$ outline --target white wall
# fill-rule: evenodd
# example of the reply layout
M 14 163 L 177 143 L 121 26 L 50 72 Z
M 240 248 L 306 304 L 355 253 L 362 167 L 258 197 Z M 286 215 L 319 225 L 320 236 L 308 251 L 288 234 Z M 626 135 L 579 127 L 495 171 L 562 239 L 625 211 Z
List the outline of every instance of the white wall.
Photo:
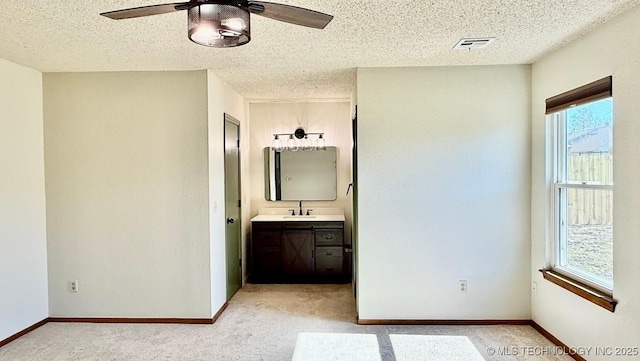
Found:
M 44 75 L 44 113 L 50 315 L 63 317 L 172 317 L 203 318 L 211 316 L 209 258 L 207 134 L 207 72 L 104 73 L 50 73 Z M 79 280 L 79 293 L 68 292 L 68 280 Z
M 0 235 L 0 341 L 48 317 L 46 236 L 42 100 L 42 73 L 0 59 L 0 132 Z
M 246 259 L 247 226 L 249 222 L 249 201 L 248 172 L 249 168 L 248 159 L 249 148 L 248 135 L 248 125 L 245 119 L 245 100 L 239 94 L 209 69 L 207 76 L 208 128 L 209 199 L 210 255 L 211 263 L 210 267 L 211 281 L 211 311 L 213 316 L 226 303 L 226 269 L 225 236 L 225 179 L 224 156 L 224 112 L 240 121 L 241 159 L 241 173 L 242 221 L 242 245 L 243 259 Z M 246 262 L 243 262 L 243 274 L 246 274 Z
M 250 178 L 251 182 L 251 215 L 255 216 L 260 208 L 267 207 L 298 208 L 298 201 L 280 201 L 274 202 L 265 200 L 263 148 L 272 146 L 273 133 L 292 133 L 299 127 L 303 127 L 307 132 L 324 133 L 325 141 L 327 146 L 334 146 L 338 148 L 337 177 L 337 199 L 333 201 L 303 201 L 304 208 L 333 207 L 344 208 L 346 217 L 345 234 L 345 242 L 350 244 L 351 232 L 351 195 L 345 196 L 348 185 L 351 181 L 351 110 L 350 100 L 345 100 L 325 100 L 298 102 L 251 102 L 249 106 L 250 116 L 251 138 L 250 160 L 251 168 Z M 285 138 L 282 144 L 286 144 Z
M 360 319 L 529 319 L 530 315 L 530 246 L 529 242 L 530 176 L 529 148 L 530 136 L 530 66 L 488 66 L 484 67 L 386 68 L 358 68 L 358 175 L 359 179 L 358 270 L 358 305 Z M 468 294 L 459 294 L 457 287 L 460 279 L 468 280 Z
M 640 194 L 638 190 L 640 175 L 640 101 L 640 48 L 630 45 L 628 40 L 640 37 L 640 8 L 636 7 L 602 26 L 583 38 L 533 64 L 532 81 L 533 85 L 532 118 L 532 255 L 531 269 L 532 280 L 537 282 L 537 295 L 532 295 L 532 316 L 535 321 L 565 343 L 572 346 L 626 346 L 637 347 L 640 339 L 640 253 Z M 544 280 L 538 270 L 546 265 L 546 244 L 551 240 L 549 192 L 551 181 L 551 162 L 547 155 L 552 143 L 547 141 L 550 128 L 544 114 L 545 99 L 609 75 L 613 75 L 614 119 L 614 297 L 619 303 L 614 314 Z M 592 354 L 585 356 L 589 361 L 621 359 L 638 359 L 628 356 L 619 358 L 598 356 Z

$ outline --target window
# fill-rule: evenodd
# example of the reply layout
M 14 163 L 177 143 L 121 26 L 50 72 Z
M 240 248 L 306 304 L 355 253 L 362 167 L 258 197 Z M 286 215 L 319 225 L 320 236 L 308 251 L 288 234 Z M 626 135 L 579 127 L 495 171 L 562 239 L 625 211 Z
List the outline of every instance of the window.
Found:
M 591 288 L 611 294 L 613 290 L 613 141 L 612 135 L 613 123 L 613 101 L 611 97 L 611 77 L 547 100 L 548 113 L 554 123 L 554 185 L 553 189 L 554 211 L 553 270 Z M 549 110 L 549 104 L 561 97 L 570 98 L 568 103 Z

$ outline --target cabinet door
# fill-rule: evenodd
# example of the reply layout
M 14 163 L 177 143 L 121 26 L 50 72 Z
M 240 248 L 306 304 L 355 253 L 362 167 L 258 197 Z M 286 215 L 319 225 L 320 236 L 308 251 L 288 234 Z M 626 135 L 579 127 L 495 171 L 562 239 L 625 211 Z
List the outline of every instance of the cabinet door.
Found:
M 282 237 L 282 265 L 284 274 L 293 278 L 306 277 L 312 276 L 314 272 L 314 233 L 312 229 L 284 229 Z
M 270 280 L 278 277 L 282 268 L 281 248 L 265 247 L 256 249 L 254 255 L 254 279 L 259 280 Z
M 281 239 L 281 233 L 280 229 L 271 224 L 259 224 L 253 224 L 252 231 L 252 259 L 251 276 L 252 282 L 272 282 L 277 281 L 280 276 L 281 278 L 282 268 Z

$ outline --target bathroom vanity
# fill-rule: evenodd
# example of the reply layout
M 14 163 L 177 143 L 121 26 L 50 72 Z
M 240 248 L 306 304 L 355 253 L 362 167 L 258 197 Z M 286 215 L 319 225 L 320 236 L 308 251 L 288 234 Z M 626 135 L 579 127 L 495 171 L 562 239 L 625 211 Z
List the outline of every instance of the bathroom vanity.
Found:
M 303 216 L 281 215 L 258 215 L 252 219 L 252 264 L 251 281 L 255 283 L 340 283 L 348 281 L 350 276 L 345 272 L 344 215 L 325 215 Z

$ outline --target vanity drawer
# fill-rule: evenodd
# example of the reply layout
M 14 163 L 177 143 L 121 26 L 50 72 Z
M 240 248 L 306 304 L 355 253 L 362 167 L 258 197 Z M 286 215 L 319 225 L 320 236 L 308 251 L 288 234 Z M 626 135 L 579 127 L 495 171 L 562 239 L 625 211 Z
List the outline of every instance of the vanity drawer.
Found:
M 316 247 L 316 275 L 321 276 L 330 276 L 334 275 L 337 276 L 342 274 L 343 257 L 342 253 L 344 249 L 341 247 Z
M 281 232 L 278 230 L 263 230 L 265 229 L 257 230 L 254 229 L 252 239 L 254 247 L 281 247 Z
M 318 246 L 332 246 L 330 245 L 342 246 L 343 242 L 343 229 L 315 229 L 315 245 Z

